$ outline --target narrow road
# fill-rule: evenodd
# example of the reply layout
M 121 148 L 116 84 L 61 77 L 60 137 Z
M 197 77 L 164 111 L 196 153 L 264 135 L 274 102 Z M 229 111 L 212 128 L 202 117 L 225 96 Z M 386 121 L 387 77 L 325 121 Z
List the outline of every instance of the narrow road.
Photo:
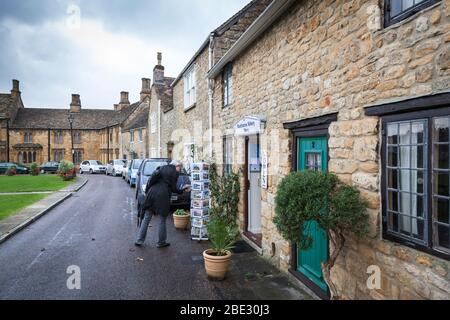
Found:
M 204 276 L 202 262 L 199 258 L 206 245 L 190 241 L 188 232 L 180 232 L 175 230 L 172 223 L 168 225 L 169 239 L 172 243 L 171 247 L 163 249 L 156 249 L 156 228 L 150 228 L 145 248 L 136 248 L 133 244 L 134 236 L 137 230 L 134 200 L 134 189 L 130 189 L 122 179 L 98 175 L 89 177 L 90 181 L 81 191 L 36 222 L 0 246 L 0 299 L 188 299 L 194 297 L 198 299 L 216 299 L 213 286 L 209 288 L 208 282 L 200 281 Z M 69 290 L 66 283 L 70 275 L 66 273 L 68 266 L 79 266 L 81 273 L 81 290 Z M 157 218 L 150 224 L 157 226 Z
M 134 247 L 134 238 L 137 231 L 134 192 L 122 179 L 93 174 L 85 187 L 30 226 L 0 245 L 0 299 L 78 299 L 82 300 L 103 299 L 199 300 L 260 299 L 311 299 L 308 294 L 290 283 L 287 278 L 253 252 L 234 254 L 226 282 L 208 281 L 204 268 L 202 254 L 209 244 L 191 241 L 189 231 L 176 231 L 172 219 L 168 217 L 168 240 L 173 245 L 163 249 L 156 249 L 158 217 L 152 221 L 145 247 L 139 248 Z M 79 266 L 81 278 L 81 289 L 70 290 L 66 284 L 70 276 L 67 271 L 70 266 Z

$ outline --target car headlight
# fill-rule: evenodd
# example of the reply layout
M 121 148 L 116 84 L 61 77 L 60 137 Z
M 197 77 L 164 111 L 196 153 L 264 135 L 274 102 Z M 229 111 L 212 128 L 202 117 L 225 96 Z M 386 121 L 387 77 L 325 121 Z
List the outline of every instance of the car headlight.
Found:
M 146 184 L 142 184 L 141 187 L 142 192 L 145 194 L 146 190 Z

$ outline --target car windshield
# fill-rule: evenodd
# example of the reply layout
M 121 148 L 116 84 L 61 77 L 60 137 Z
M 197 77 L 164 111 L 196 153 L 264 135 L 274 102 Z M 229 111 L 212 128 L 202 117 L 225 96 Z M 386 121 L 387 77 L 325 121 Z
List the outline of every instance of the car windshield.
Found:
M 158 162 L 150 161 L 145 163 L 145 168 L 144 166 L 143 174 L 146 176 L 151 176 L 156 169 L 161 166 L 167 165 L 167 163 L 165 162 Z
M 115 163 L 115 165 L 118 165 L 123 166 L 126 162 L 122 160 L 116 160 Z
M 101 165 L 103 164 L 99 161 L 91 161 L 91 165 Z
M 139 168 L 141 165 L 143 161 L 144 160 L 137 160 L 133 161 L 133 169 L 139 169 Z

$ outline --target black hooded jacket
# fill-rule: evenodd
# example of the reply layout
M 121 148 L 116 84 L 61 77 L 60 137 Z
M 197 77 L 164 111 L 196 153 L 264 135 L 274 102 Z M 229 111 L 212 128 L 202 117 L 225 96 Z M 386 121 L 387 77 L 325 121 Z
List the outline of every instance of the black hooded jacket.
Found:
M 172 193 L 182 194 L 182 190 L 177 189 L 177 184 L 179 173 L 174 165 L 167 165 L 159 168 L 153 173 L 146 186 L 146 197 L 143 205 L 143 209 L 152 211 L 156 215 L 168 216 L 170 209 L 170 202 Z

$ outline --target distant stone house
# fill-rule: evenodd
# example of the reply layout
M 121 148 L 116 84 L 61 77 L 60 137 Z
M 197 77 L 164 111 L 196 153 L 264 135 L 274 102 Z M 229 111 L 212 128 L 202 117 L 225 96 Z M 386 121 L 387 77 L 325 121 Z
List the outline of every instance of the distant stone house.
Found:
M 137 102 L 131 105 L 132 111 L 128 117 L 123 123 L 121 127 L 121 155 L 122 159 L 128 159 L 145 158 L 149 157 L 149 143 L 148 120 L 151 91 L 150 84 L 151 80 L 147 78 L 142 78 L 142 89 L 140 95 L 140 101 Z
M 13 79 L 13 88 L 10 94 L 0 94 L 0 110 L 2 115 L 0 119 L 1 135 L 0 134 L 1 161 L 15 162 L 27 164 L 34 162 L 39 164 L 52 160 L 58 161 L 65 160 L 74 161 L 75 164 L 80 164 L 82 160 L 92 159 L 106 162 L 114 158 L 118 158 L 120 154 L 120 126 L 127 119 L 133 108 L 128 101 L 128 92 L 121 92 L 121 101 L 114 109 L 82 109 L 79 95 L 73 94 L 70 109 L 32 108 L 26 108 L 22 102 L 18 81 Z
M 242 235 L 265 257 L 280 268 L 296 277 L 323 298 L 328 297 L 328 289 L 323 279 L 320 265 L 332 249 L 322 230 L 316 228 L 310 232 L 316 244 L 310 251 L 301 251 L 280 236 L 273 222 L 277 187 L 282 178 L 294 170 L 328 170 L 338 175 L 344 182 L 357 186 L 369 204 L 370 232 L 368 238 L 359 241 L 348 235 L 345 247 L 332 272 L 332 277 L 343 297 L 349 299 L 450 299 L 450 186 L 449 182 L 450 82 L 450 0 L 399 1 L 389 0 L 312 1 L 275 0 L 208 72 L 209 79 L 214 81 L 213 128 L 222 132 L 215 142 L 216 160 L 226 163 L 225 169 L 243 169 L 241 202 L 239 217 Z M 381 288 L 368 288 L 367 282 L 371 265 L 381 270 Z M 175 89 L 175 101 L 181 100 L 179 90 Z M 186 110 L 185 121 L 192 122 Z M 203 107 L 202 112 L 205 120 L 207 107 Z

